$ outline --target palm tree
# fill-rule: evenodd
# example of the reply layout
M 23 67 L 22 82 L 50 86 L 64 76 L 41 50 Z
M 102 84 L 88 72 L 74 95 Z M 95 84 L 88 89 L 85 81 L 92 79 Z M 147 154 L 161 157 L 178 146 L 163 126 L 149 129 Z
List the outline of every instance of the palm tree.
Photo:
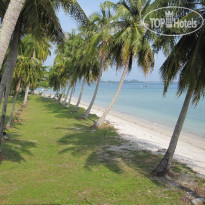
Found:
M 68 85 L 68 82 L 70 81 L 67 80 L 63 89 L 63 91 L 61 95 L 60 101 L 61 103 L 64 99 L 65 101 L 65 95 L 66 89 Z
M 20 13 L 21 12 L 25 2 L 25 0 L 10 0 L 7 10 L 4 16 L 1 28 L 0 39 L 0 70 L 6 53 L 9 46 L 10 40 L 13 33 L 19 17 Z
M 63 105 L 65 105 L 68 99 L 68 97 L 71 87 L 70 83 L 69 82 L 69 86 L 67 92 L 67 93 L 63 102 Z
M 23 57 L 28 57 L 31 61 L 35 61 L 37 59 L 42 63 L 44 62 L 51 53 L 50 50 L 51 46 L 48 41 L 48 40 L 44 38 L 39 40 L 38 40 L 34 37 L 31 35 L 29 35 L 24 38 L 20 48 L 20 55 L 25 56 Z M 40 79 L 35 77 L 36 78 L 30 79 L 28 77 L 28 81 L 24 83 L 28 84 L 26 86 L 26 90 L 25 94 L 24 101 L 23 105 L 26 106 L 27 99 L 29 90 L 31 85 Z M 37 72 L 37 70 L 34 71 Z M 39 75 L 39 72 L 38 73 Z
M 12 70 L 12 75 L 7 78 L 8 79 L 7 82 L 4 82 L 6 87 L 5 98 L 4 104 L 3 106 L 1 118 L 0 125 L 0 152 L 1 150 L 1 142 L 3 135 L 4 123 L 5 123 L 7 107 L 8 99 L 10 91 L 10 89 L 12 81 L 13 73 L 15 69 L 15 62 L 13 61 L 13 57 L 15 57 L 18 53 L 18 45 L 20 33 L 20 25 L 21 24 L 17 23 L 11 44 L 11 48 L 12 52 L 9 52 L 8 56 L 7 63 L 6 67 L 8 67 L 8 71 L 12 66 L 11 72 Z M 5 71 L 4 74 L 5 76 Z
M 20 32 L 19 39 L 21 38 L 21 35 L 25 35 L 29 33 L 32 33 L 37 39 L 48 38 L 50 41 L 57 42 L 57 43 L 63 41 L 63 37 L 64 35 L 57 17 L 55 14 L 55 11 L 51 2 L 49 4 L 49 0 L 46 4 L 40 5 L 44 2 L 38 1 L 37 0 L 38 5 L 33 1 L 26 1 L 25 5 L 21 13 L 19 20 L 17 24 L 20 28 L 19 27 Z M 6 68 L 3 74 L 0 85 L 0 104 L 1 104 L 3 96 L 3 92 L 4 90 L 9 77 L 9 76 L 13 76 L 13 74 L 18 54 L 14 53 L 14 49 L 10 49 L 8 57 L 8 61 L 13 61 L 12 66 L 6 66 Z M 3 18 L 4 14 L 4 10 L 0 12 L 1 18 Z M 8 1 L 1 1 L 2 6 L 3 5 Z M 15 45 L 18 46 L 19 42 Z M 9 65 L 11 65 L 11 63 L 8 62 Z M 3 6 L 6 8 L 6 5 Z M 16 28 L 15 33 L 17 30 Z
M 89 61 L 88 63 L 86 59 L 86 63 L 84 63 L 85 58 L 87 58 L 88 58 L 86 50 L 87 44 L 88 35 L 87 34 L 82 32 L 78 34 L 77 35 L 74 29 L 72 32 L 68 34 L 68 36 L 65 41 L 64 46 L 61 45 L 57 47 L 56 53 L 57 55 L 55 59 L 54 66 L 60 65 L 58 70 L 58 74 L 59 82 L 63 82 L 69 80 L 70 84 L 70 88 L 71 87 L 76 84 L 78 80 L 83 80 L 82 88 L 79 96 L 78 101 L 73 111 L 77 111 L 78 108 L 82 97 L 84 86 L 87 81 L 88 85 L 91 81 L 95 80 L 98 73 L 99 64 L 98 57 L 96 60 L 96 56 L 90 56 Z M 69 89 L 66 97 L 64 101 L 64 105 L 65 104 L 69 93 Z M 63 94 L 65 93 L 65 88 L 66 88 L 63 83 L 62 87 L 64 87 Z M 73 93 L 74 92 L 71 92 L 71 97 Z
M 68 103 L 66 107 L 69 108 L 70 106 L 72 97 L 75 91 L 75 83 L 72 87 L 71 93 L 70 96 Z
M 61 5 L 65 11 L 73 16 L 76 20 L 81 21 L 81 23 L 86 24 L 87 22 L 87 17 L 82 9 L 76 0 L 67 0 L 69 1 L 62 0 L 58 0 L 54 2 L 49 0 L 30 1 L 28 0 L 27 1 L 23 0 L 10 0 L 8 7 L 4 16 L 4 17 L 1 29 L 0 42 L 0 68 L 1 68 L 4 58 L 5 55 L 10 42 L 11 37 L 13 33 L 23 7 L 25 3 L 24 11 L 22 11 L 28 13 L 27 18 L 23 19 L 28 22 L 26 23 L 34 26 L 36 22 L 35 19 L 37 11 L 38 11 L 40 7 L 42 12 L 44 10 L 43 9 L 47 8 L 49 12 L 39 15 L 45 19 L 46 15 L 50 15 L 50 19 L 56 19 L 56 15 L 53 12 L 54 6 L 57 10 Z M 7 2 L 1 0 L 0 3 L 3 4 L 8 4 L 8 0 Z M 54 27 L 53 31 L 49 30 L 53 33 L 57 30 Z
M 13 116 L 15 109 L 17 99 L 19 91 L 21 86 L 22 78 L 20 78 L 17 83 L 15 90 L 15 94 L 13 104 L 11 113 L 9 119 L 7 123 L 7 127 L 10 127 L 11 125 L 11 121 L 12 123 Z M 5 110 L 2 116 L 1 123 L 2 126 L 4 126 L 5 120 L 4 116 L 6 116 L 6 110 Z M 4 103 L 7 108 L 7 103 L 5 104 L 6 101 L 8 101 L 8 97 L 7 99 L 6 97 Z M 8 86 L 7 89 L 5 90 L 8 90 Z
M 97 13 L 90 16 L 90 26 L 87 31 L 91 33 L 90 41 L 87 46 L 88 48 L 87 55 L 88 53 L 89 57 L 86 56 L 87 61 L 92 55 L 92 57 L 98 55 L 100 63 L 99 73 L 97 79 L 96 87 L 91 101 L 86 111 L 81 117 L 81 118 L 86 119 L 89 115 L 96 99 L 101 79 L 104 68 L 105 70 L 106 64 L 106 52 L 102 50 L 102 45 L 105 45 L 104 33 L 100 32 L 104 26 L 105 26 L 110 23 L 112 19 L 111 10 L 111 4 L 108 2 L 106 2 L 100 5 L 101 13 Z
M 23 105 L 25 107 L 27 103 L 29 91 L 30 87 L 30 83 L 28 83 L 26 87 L 24 98 Z
M 75 79 L 79 78 L 77 79 L 81 80 L 82 78 L 83 80 L 81 91 L 76 105 L 74 109 L 73 108 L 73 112 L 76 112 L 79 106 L 82 96 L 84 88 L 84 86 L 86 82 L 90 85 L 90 82 L 96 81 L 96 80 L 99 75 L 99 60 L 97 55 L 96 54 L 91 56 L 87 54 L 87 52 L 85 48 L 87 47 L 87 42 L 89 39 L 89 37 L 86 33 L 84 37 L 83 35 L 81 38 L 81 43 L 79 47 L 77 49 L 76 47 L 76 52 L 74 53 L 75 59 L 74 57 L 76 63 L 75 64 L 75 71 L 73 76 L 71 76 Z M 84 64 L 84 61 L 86 57 L 87 58 L 86 60 Z M 88 57 L 89 59 L 89 61 L 87 61 Z
M 37 39 L 44 38 L 48 38 L 52 42 L 58 43 L 63 41 L 64 34 L 63 34 L 56 12 L 61 6 L 64 10 L 64 11 L 74 17 L 79 23 L 83 24 L 87 24 L 87 17 L 82 9 L 76 0 L 66 0 L 68 1 L 62 0 L 53 1 L 47 0 L 41 0 L 35 1 L 27 0 L 21 13 L 19 20 L 22 35 L 31 34 L 35 35 Z M 3 96 L 3 90 L 5 89 L 6 83 L 8 79 L 8 76 L 12 76 L 12 71 L 7 68 L 5 71 L 5 75 L 3 75 L 2 80 L 0 86 L 0 103 Z M 6 17 L 5 13 L 8 5 L 8 0 L 0 0 L 1 7 L 0 16 L 1 18 Z M 17 56 L 12 60 L 16 62 Z M 11 1 L 15 3 L 15 0 Z
M 15 108 L 16 102 L 20 88 L 24 86 L 22 85 L 26 85 L 27 89 L 27 91 L 25 94 L 24 103 L 27 101 L 28 91 L 29 90 L 28 85 L 33 85 L 34 82 L 40 80 L 39 76 L 41 75 L 42 71 L 42 62 L 37 59 L 33 57 L 32 58 L 21 55 L 21 56 L 18 57 L 18 61 L 17 61 L 14 80 L 15 86 L 15 94 L 12 111 L 8 122 L 7 126 L 10 126 L 12 121 Z M 4 126 L 4 121 L 2 121 L 1 122 Z M 23 105 L 25 106 L 27 104 L 25 104 Z M 7 100 L 6 97 L 5 100 Z M 7 103 L 6 106 L 7 108 Z M 16 80 L 16 84 L 15 82 Z
M 86 78 L 84 78 L 81 89 L 79 97 L 77 102 L 73 110 L 73 112 L 76 112 L 80 104 L 83 92 L 86 81 Z
M 45 40 L 41 40 L 41 42 L 37 41 L 34 39 L 29 35 L 24 38 L 19 49 L 19 53 L 20 55 L 17 64 L 19 83 L 17 83 L 17 86 L 15 94 L 13 106 L 9 121 L 7 125 L 8 126 L 10 126 L 12 120 L 15 107 L 16 101 L 20 87 L 20 85 L 22 81 L 27 85 L 26 88 L 25 96 L 23 105 L 25 106 L 27 101 L 28 93 L 30 84 L 32 87 L 33 85 L 36 81 L 40 80 L 38 76 L 41 75 L 42 62 L 45 60 L 50 53 L 50 44 Z M 6 91 L 7 95 L 5 95 L 4 106 L 4 112 L 2 112 L 2 116 L 1 125 L 3 127 L 5 122 L 5 118 L 7 109 L 8 98 L 10 90 L 12 79 L 12 75 L 7 83 Z
M 100 70 L 97 80 L 96 87 L 94 93 L 94 94 L 90 103 L 86 111 L 81 117 L 81 118 L 86 119 L 89 115 L 94 104 L 95 100 L 97 96 L 97 94 L 99 87 L 102 75 L 103 68 L 105 64 L 105 62 L 104 64 L 105 60 L 103 56 L 100 61 Z
M 141 20 L 148 10 L 150 1 L 148 0 L 137 1 L 135 0 L 121 0 L 115 6 L 113 3 L 113 7 L 116 13 L 113 17 L 113 22 L 106 27 L 110 27 L 111 33 L 114 33 L 109 41 L 109 45 L 110 49 L 109 53 L 113 61 L 116 62 L 117 67 L 125 67 L 120 81 L 119 86 L 112 101 L 98 121 L 93 125 L 96 127 L 100 127 L 104 121 L 108 113 L 109 113 L 118 97 L 126 75 L 128 71 L 130 71 L 132 67 L 133 60 L 137 58 L 138 65 L 143 71 L 147 76 L 149 70 L 154 68 L 154 57 L 149 41 L 146 37 L 146 31 L 144 27 L 141 23 Z
M 166 93 L 170 83 L 179 75 L 178 89 L 178 93 L 179 97 L 182 93 L 186 92 L 186 96 L 177 122 L 174 131 L 168 148 L 164 156 L 160 162 L 157 166 L 153 171 L 154 174 L 158 176 L 165 176 L 168 172 L 172 164 L 173 158 L 184 122 L 186 118 L 187 112 L 191 101 L 197 105 L 201 98 L 205 96 L 205 58 L 204 60 L 205 52 L 205 25 L 200 30 L 190 35 L 183 36 L 178 42 L 173 50 L 165 62 L 160 69 L 163 81 L 164 81 L 164 94 Z M 201 3 L 197 3 L 197 8 L 200 4 L 200 10 L 202 15 L 205 16 L 205 12 L 204 11 L 205 5 L 202 0 Z
M 61 67 L 62 69 L 61 65 L 57 64 L 58 65 L 54 65 L 49 72 L 49 86 L 53 88 L 53 91 L 57 91 L 55 92 L 59 93 L 62 83 L 62 79 L 60 77 L 59 72 L 61 72 Z M 59 96 L 58 97 L 60 100 Z

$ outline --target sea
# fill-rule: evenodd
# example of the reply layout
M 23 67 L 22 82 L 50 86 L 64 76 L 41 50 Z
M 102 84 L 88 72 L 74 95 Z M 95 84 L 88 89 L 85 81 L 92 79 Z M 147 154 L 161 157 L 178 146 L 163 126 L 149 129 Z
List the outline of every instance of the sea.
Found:
M 120 94 L 113 108 L 114 111 L 119 111 L 122 115 L 127 114 L 133 117 L 168 127 L 173 130 L 176 123 L 182 107 L 185 98 L 185 94 L 182 94 L 179 98 L 177 95 L 177 83 L 173 83 L 169 88 L 167 94 L 163 97 L 163 84 L 154 82 L 148 83 L 137 83 L 125 82 L 122 87 Z M 205 139 L 205 99 L 201 99 L 201 101 L 196 105 L 191 103 L 188 111 L 186 120 L 183 129 L 186 132 Z M 112 82 L 101 82 L 95 104 L 104 108 L 108 106 L 112 99 L 118 87 L 118 83 Z M 91 85 L 86 85 L 83 94 L 82 101 L 90 103 L 95 89 L 95 84 Z M 80 92 L 81 86 L 79 82 L 76 86 L 74 97 L 77 98 Z

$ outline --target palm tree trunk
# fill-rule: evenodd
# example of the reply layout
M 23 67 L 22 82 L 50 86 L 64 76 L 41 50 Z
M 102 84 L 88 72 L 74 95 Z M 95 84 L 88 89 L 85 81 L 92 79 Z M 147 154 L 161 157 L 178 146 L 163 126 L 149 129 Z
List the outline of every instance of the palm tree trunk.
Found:
M 68 81 L 67 81 L 62 93 L 60 100 L 61 103 L 65 94 L 66 88 L 66 87 L 68 83 Z
M 7 61 L 6 70 L 5 70 L 1 81 L 0 92 L 0 104 L 1 104 L 3 97 L 3 93 L 6 86 L 6 90 L 4 104 L 3 106 L 1 119 L 0 126 L 0 153 L 1 151 L 1 143 L 3 135 L 3 132 L 6 115 L 8 100 L 9 94 L 14 72 L 17 59 L 18 52 L 18 48 L 20 31 L 20 23 L 18 23 L 14 32 L 13 39 Z
M 21 79 L 20 79 L 16 87 L 16 90 L 14 100 L 12 109 L 10 117 L 8 121 L 7 126 L 10 127 L 12 121 L 15 108 L 17 98 L 20 88 L 21 83 Z
M 64 106 L 66 104 L 68 97 L 71 87 L 71 86 L 70 84 L 65 98 L 63 104 Z
M 173 158 L 177 145 L 180 134 L 182 130 L 183 125 L 186 117 L 190 102 L 193 94 L 193 91 L 190 87 L 187 92 L 187 93 L 182 109 L 175 127 L 170 143 L 165 155 L 157 166 L 153 171 L 153 174 L 157 176 L 165 176 L 168 172 L 172 164 Z
M 86 84 L 86 79 L 84 78 L 82 85 L 80 94 L 76 105 L 74 109 L 73 108 L 73 112 L 76 112 L 78 108 L 81 101 L 82 96 L 84 88 L 85 82 Z
M 10 0 L 10 2 L 4 17 L 3 20 L 1 28 L 0 37 L 0 69 L 1 69 L 5 55 L 7 51 L 10 41 L 12 35 L 16 26 L 21 11 L 25 2 L 25 0 Z
M 13 77 L 12 79 L 13 76 L 10 76 L 8 81 L 7 83 L 5 95 L 4 103 L 3 105 L 1 118 L 0 125 L 0 153 L 1 151 L 1 144 L 3 136 L 3 132 L 5 128 L 5 124 L 7 109 L 8 102 L 10 90 L 12 81 Z
M 6 67 L 1 80 L 0 87 L 0 106 L 3 98 L 3 93 L 7 84 L 8 80 L 10 76 L 13 77 L 13 74 L 15 69 L 18 53 L 19 38 L 20 32 L 20 21 L 19 21 L 16 27 L 13 35 L 13 39 L 11 43 L 11 47 L 9 53 L 6 64 Z
M 94 127 L 95 127 L 99 128 L 102 124 L 106 118 L 106 117 L 112 108 L 118 97 L 124 81 L 126 75 L 129 67 L 129 59 L 126 65 L 120 81 L 118 88 L 113 99 L 108 107 L 98 121 L 94 123 Z
M 29 82 L 28 85 L 27 84 L 24 98 L 23 106 L 27 106 L 26 105 L 28 97 L 29 90 L 30 84 Z
M 104 64 L 104 60 L 102 58 L 101 63 L 101 65 L 99 74 L 95 90 L 94 94 L 89 106 L 86 111 L 81 117 L 81 118 L 86 119 L 89 115 L 94 104 L 98 91 L 102 75 L 102 72 Z
M 69 108 L 71 103 L 72 95 L 74 94 L 75 88 L 75 84 L 72 88 L 71 93 L 69 100 L 69 101 L 66 107 Z

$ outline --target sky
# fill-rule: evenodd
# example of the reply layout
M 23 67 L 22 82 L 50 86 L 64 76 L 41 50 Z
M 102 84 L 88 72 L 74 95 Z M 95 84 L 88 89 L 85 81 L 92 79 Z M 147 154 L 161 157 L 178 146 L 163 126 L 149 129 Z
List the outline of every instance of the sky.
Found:
M 126 80 L 130 80 L 149 81 L 158 81 L 162 80 L 160 78 L 159 69 L 165 60 L 165 56 L 161 53 L 159 53 L 159 54 L 155 56 L 155 68 L 145 79 L 145 77 L 143 73 L 138 66 L 134 62 L 132 70 L 126 77 Z M 69 15 L 65 14 L 63 10 L 58 11 L 58 16 L 62 27 L 65 33 L 66 32 L 71 32 L 73 28 L 77 30 L 78 23 L 73 19 Z M 85 12 L 87 16 L 89 16 L 95 12 L 99 12 L 99 8 L 100 4 L 104 2 L 106 0 L 78 0 L 79 3 L 82 8 Z M 108 70 L 108 71 L 103 73 L 102 80 L 106 81 L 108 80 L 115 81 L 119 81 L 121 77 L 122 73 L 122 71 L 115 72 L 117 70 L 113 67 Z M 55 50 L 55 46 L 54 46 L 52 51 L 52 55 L 49 57 L 45 63 L 45 65 L 50 66 L 52 66 L 55 58 L 54 51 Z M 112 0 L 112 2 L 118 2 L 118 0 Z

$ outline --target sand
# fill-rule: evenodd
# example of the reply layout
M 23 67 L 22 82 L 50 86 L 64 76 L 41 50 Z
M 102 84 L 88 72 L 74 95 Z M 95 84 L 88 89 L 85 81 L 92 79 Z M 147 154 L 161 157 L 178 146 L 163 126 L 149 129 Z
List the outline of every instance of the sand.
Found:
M 159 154 L 159 153 L 163 154 L 168 147 L 173 131 L 173 129 L 157 124 L 130 116 L 126 114 L 115 111 L 111 111 L 105 120 L 116 128 L 119 136 L 128 142 L 121 146 L 121 149 L 140 150 L 148 150 L 154 153 Z M 183 132 L 180 137 L 175 154 L 174 158 L 179 161 L 185 163 L 195 171 L 204 177 L 205 177 L 205 139 Z M 94 105 L 91 114 L 95 114 L 100 117 L 105 109 L 99 106 Z M 85 102 L 80 103 L 80 107 L 87 109 L 88 104 Z M 76 102 L 76 98 L 70 103 L 75 104 Z

